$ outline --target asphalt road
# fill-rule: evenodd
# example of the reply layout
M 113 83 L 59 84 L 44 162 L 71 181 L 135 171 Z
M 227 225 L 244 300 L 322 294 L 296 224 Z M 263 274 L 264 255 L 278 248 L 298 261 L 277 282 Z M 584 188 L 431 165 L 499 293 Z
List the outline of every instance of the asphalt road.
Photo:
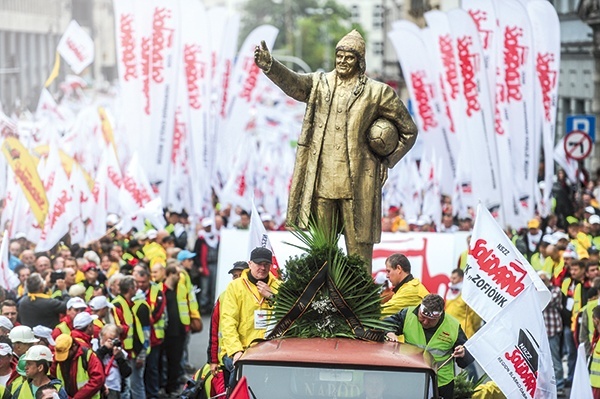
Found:
M 201 332 L 191 335 L 190 342 L 188 347 L 189 353 L 189 363 L 197 369 L 201 367 L 205 364 L 207 360 L 207 356 L 206 352 L 208 344 L 208 333 L 210 320 L 210 316 L 203 317 L 202 319 L 203 323 L 203 328 Z

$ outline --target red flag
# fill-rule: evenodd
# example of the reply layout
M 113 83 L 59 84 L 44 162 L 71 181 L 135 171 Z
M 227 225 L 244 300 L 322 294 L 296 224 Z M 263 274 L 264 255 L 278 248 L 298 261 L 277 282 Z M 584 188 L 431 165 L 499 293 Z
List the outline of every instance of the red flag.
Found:
M 238 382 L 229 398 L 231 399 L 250 399 L 249 390 L 246 377 L 244 375 L 239 382 Z

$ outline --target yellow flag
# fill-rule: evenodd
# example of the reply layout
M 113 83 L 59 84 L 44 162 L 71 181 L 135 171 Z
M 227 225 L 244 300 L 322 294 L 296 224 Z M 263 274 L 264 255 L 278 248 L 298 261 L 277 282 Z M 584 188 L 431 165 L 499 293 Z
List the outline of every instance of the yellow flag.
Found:
M 25 147 L 14 137 L 7 137 L 2 146 L 2 151 L 14 173 L 19 184 L 23 191 L 35 217 L 40 227 L 43 227 L 49 206 L 45 190 L 36 168 L 34 159 Z
M 60 68 L 60 56 L 58 52 L 58 50 L 55 54 L 55 62 L 52 70 L 50 74 L 45 83 L 44 87 L 47 88 L 49 87 L 59 74 Z

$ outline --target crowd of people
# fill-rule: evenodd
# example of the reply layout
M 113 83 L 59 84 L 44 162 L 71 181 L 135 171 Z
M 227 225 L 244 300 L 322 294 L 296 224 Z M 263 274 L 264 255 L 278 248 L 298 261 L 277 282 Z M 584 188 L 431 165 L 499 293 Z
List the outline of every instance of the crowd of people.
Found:
M 145 398 L 178 397 L 187 379 L 186 374 L 196 371 L 189 361 L 188 346 L 191 334 L 202 330 L 201 310 L 211 313 L 214 293 L 214 280 L 206 277 L 216 273 L 216 250 L 218 243 L 210 232 L 214 220 L 204 222 L 196 240 L 189 243 L 183 222 L 187 216 L 172 212 L 165 215 L 170 223 L 165 230 L 148 229 L 134 234 L 123 235 L 111 226 L 117 221 L 109 219 L 107 236 L 85 249 L 62 243 L 49 253 L 34 253 L 34 245 L 19 235 L 9 243 L 10 260 L 9 267 L 19 281 L 13 289 L 0 288 L 0 398 Z M 192 243 L 196 253 L 188 250 Z M 3 286 L 11 286 L 5 280 Z

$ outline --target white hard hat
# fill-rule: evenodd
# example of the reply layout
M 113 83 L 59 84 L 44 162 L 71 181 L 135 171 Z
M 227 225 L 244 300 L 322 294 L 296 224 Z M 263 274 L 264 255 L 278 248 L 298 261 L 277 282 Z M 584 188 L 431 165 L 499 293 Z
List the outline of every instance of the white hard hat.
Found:
M 49 348 L 43 345 L 35 345 L 28 349 L 24 356 L 24 361 L 34 361 L 45 360 L 51 363 L 53 359 L 53 355 Z
M 6 316 L 1 316 L 0 314 L 0 327 L 2 327 L 10 331 L 13 327 L 14 327 L 12 323 Z
M 26 343 L 36 343 L 40 341 L 35 337 L 31 328 L 27 326 L 21 325 L 22 326 L 17 326 L 12 329 L 9 334 L 9 338 L 13 343 L 17 342 Z

